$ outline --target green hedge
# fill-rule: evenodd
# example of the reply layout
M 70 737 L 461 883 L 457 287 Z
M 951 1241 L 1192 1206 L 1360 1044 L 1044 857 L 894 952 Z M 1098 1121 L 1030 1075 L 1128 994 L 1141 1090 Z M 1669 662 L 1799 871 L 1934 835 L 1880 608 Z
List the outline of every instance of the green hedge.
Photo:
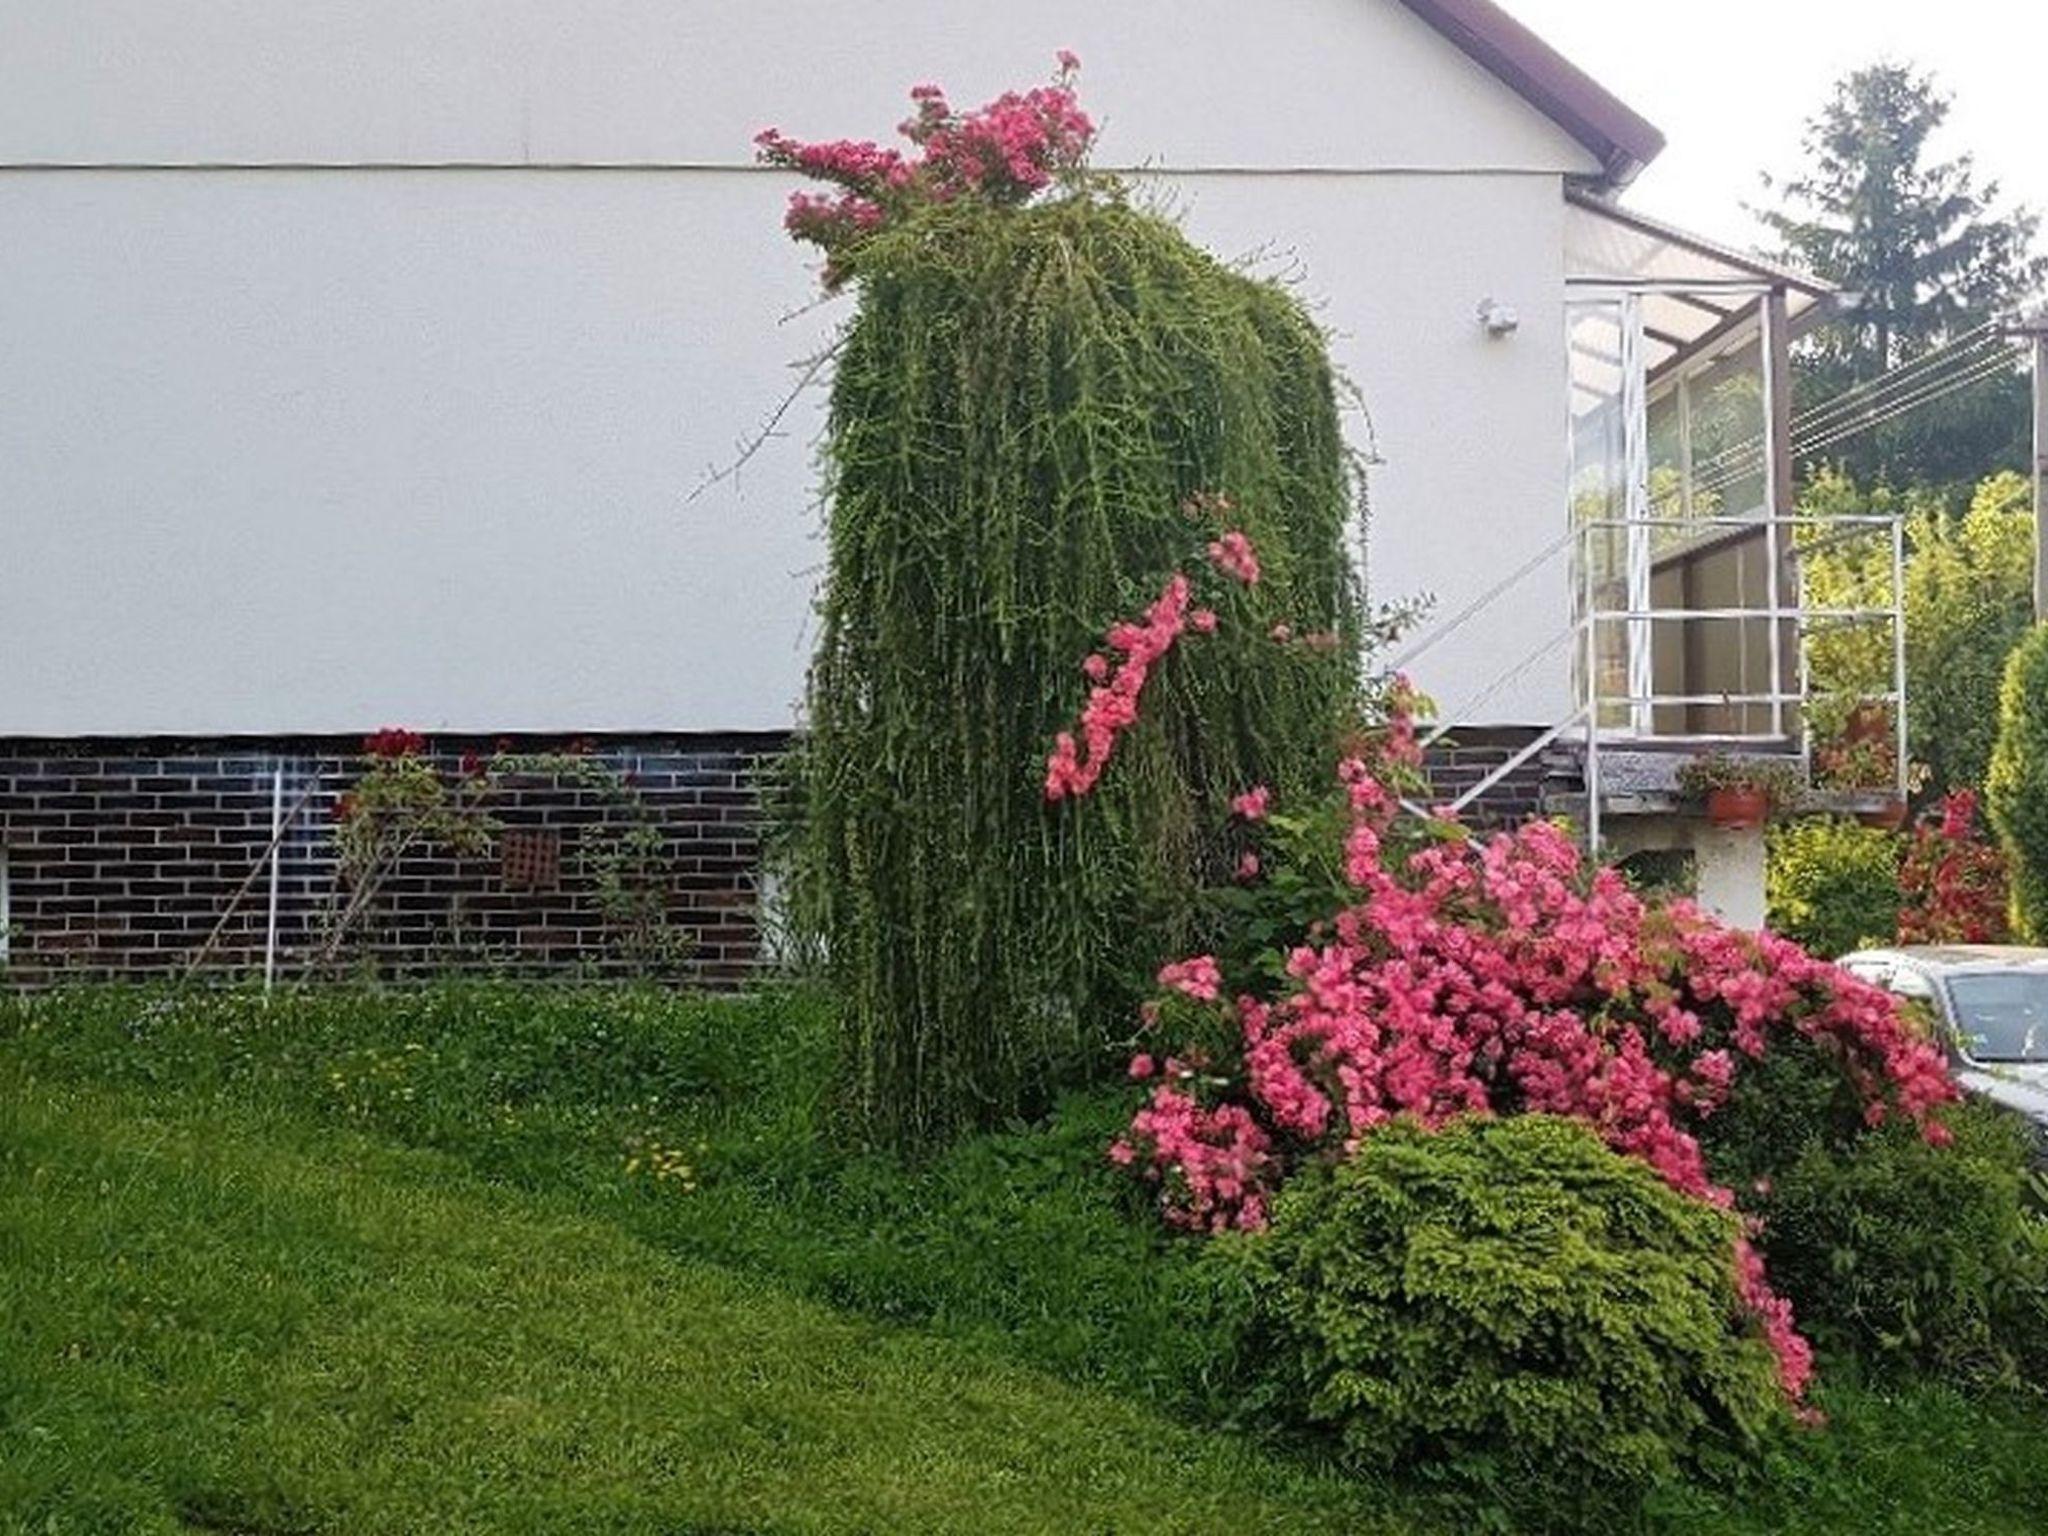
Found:
M 2016 938 L 2028 943 L 2048 943 L 2048 625 L 2031 631 L 2008 659 L 2000 697 L 2000 728 L 1987 783 L 1987 810 L 2007 854 L 2011 880 L 2012 924 Z
M 1805 818 L 1777 824 L 1770 830 L 1766 879 L 1768 927 L 1822 956 L 1835 957 L 1866 946 L 1895 942 L 1901 905 L 1900 874 L 1903 844 L 1895 834 L 1837 818 Z

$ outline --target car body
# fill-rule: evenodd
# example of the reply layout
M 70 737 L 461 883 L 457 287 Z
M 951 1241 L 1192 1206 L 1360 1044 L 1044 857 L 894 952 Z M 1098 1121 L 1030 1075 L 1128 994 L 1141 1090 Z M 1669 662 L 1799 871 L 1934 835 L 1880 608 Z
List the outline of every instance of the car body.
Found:
M 1858 951 L 1837 962 L 1850 972 L 1932 1011 L 1957 1081 L 1964 1090 L 2023 1114 L 2043 1131 L 2048 1131 L 2048 949 L 1995 945 L 1923 945 Z

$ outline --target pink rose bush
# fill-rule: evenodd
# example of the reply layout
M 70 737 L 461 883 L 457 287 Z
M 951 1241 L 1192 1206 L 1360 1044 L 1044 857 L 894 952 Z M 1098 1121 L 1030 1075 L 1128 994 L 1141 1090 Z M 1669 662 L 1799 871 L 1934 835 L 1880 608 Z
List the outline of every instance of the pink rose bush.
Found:
M 832 193 L 793 192 L 784 220 L 791 237 L 820 246 L 827 253 L 826 284 L 835 287 L 846 277 L 845 256 L 858 242 L 918 206 L 972 199 L 1013 206 L 1082 171 L 1097 129 L 1078 103 L 1072 82 L 1081 61 L 1069 50 L 1060 50 L 1054 82 L 1023 92 L 1006 92 L 981 107 L 965 112 L 953 108 L 940 86 L 925 83 L 911 90 L 912 115 L 897 126 L 909 152 L 866 141 L 842 140 L 803 142 L 768 127 L 754 138 L 762 162 L 791 169 L 839 189 Z
M 1741 1214 L 1736 1194 L 1710 1177 L 1700 1133 L 1771 1051 L 1806 1041 L 1852 1083 L 1869 1125 L 1901 1116 L 1937 1145 L 1950 1135 L 1938 1112 L 1958 1096 L 1939 1051 L 1912 1028 L 1890 996 L 1774 935 L 1731 930 L 1688 901 L 1658 904 L 1635 894 L 1615 869 L 1589 866 L 1565 830 L 1541 820 L 1486 839 L 1408 809 L 1425 790 L 1413 692 L 1396 683 L 1384 725 L 1342 758 L 1329 804 L 1291 815 L 1263 787 L 1239 794 L 1228 809 L 1249 839 L 1237 878 L 1264 881 L 1278 868 L 1324 868 L 1335 875 L 1299 940 L 1228 977 L 1216 955 L 1196 955 L 1160 970 L 1161 996 L 1145 1006 L 1132 1076 L 1148 1083 L 1147 1099 L 1109 1155 L 1152 1186 L 1166 1221 L 1192 1231 L 1258 1230 L 1289 1171 L 1316 1159 L 1346 1157 L 1376 1130 L 1397 1120 L 1436 1129 L 1461 1116 L 1554 1115 L 1584 1123 L 1617 1152 L 1644 1162 L 1678 1193 Z M 1099 775 L 1116 731 L 1133 719 L 1144 670 L 1172 644 L 1186 596 L 1179 576 L 1143 624 L 1112 631 L 1112 648 L 1141 661 L 1135 685 L 1101 684 L 1083 714 L 1086 755 L 1063 734 L 1049 763 L 1048 798 L 1085 793 Z M 1812 1374 L 1812 1353 L 1746 1237 L 1729 1259 L 1741 1301 L 1776 1356 L 1783 1391 L 1797 1401 Z

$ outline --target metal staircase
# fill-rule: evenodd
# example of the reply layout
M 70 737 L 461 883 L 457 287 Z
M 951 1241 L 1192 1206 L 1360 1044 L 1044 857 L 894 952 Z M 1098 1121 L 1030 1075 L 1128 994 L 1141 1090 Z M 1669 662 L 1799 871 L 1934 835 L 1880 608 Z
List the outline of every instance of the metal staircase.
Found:
M 1486 618 L 1506 595 L 1569 558 L 1576 610 L 1561 628 L 1526 650 L 1442 715 L 1421 741 L 1425 751 L 1455 740 L 1457 731 L 1488 725 L 1484 710 L 1502 691 L 1538 667 L 1561 661 L 1573 671 L 1574 707 L 1562 718 L 1533 730 L 1528 740 L 1446 803 L 1451 812 L 1467 813 L 1536 764 L 1544 779 L 1543 812 L 1570 816 L 1596 856 L 1603 845 L 1603 826 L 1611 817 L 1669 812 L 1677 808 L 1677 771 L 1687 759 L 1711 752 L 1793 760 L 1811 780 L 1812 642 L 1845 625 L 1884 625 L 1890 640 L 1890 687 L 1858 694 L 1861 701 L 1890 707 L 1896 732 L 1896 783 L 1886 794 L 1906 795 L 1902 521 L 1895 515 L 1820 516 L 1796 515 L 1688 518 L 1682 529 L 1688 537 L 1722 529 L 1765 542 L 1773 574 L 1763 606 L 1658 607 L 1648 598 L 1647 559 L 1652 537 L 1668 537 L 1673 525 L 1659 519 L 1582 519 L 1525 563 L 1399 651 L 1387 664 L 1390 672 L 1406 672 L 1445 640 Z M 1771 686 L 1745 691 L 1660 691 L 1655 680 L 1650 636 L 1675 631 L 1681 652 L 1693 644 L 1691 630 L 1730 625 L 1766 627 Z M 1858 607 L 1816 609 L 1800 603 L 1799 555 L 1857 538 L 1880 539 L 1889 546 L 1891 578 L 1884 601 Z M 1670 728 L 1670 722 L 1702 708 L 1735 714 L 1745 728 L 1705 731 Z M 1630 550 L 1627 572 L 1603 572 L 1593 545 L 1618 533 Z M 1607 686 L 1608 673 L 1623 670 L 1627 681 L 1618 692 Z

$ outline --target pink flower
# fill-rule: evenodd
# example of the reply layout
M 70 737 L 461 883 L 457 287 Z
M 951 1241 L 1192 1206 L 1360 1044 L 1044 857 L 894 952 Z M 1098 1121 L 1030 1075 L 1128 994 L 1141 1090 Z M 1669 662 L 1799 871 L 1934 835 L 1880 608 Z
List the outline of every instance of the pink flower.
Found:
M 997 204 L 1017 204 L 1082 167 L 1095 135 L 1094 123 L 1080 108 L 1070 82 L 1079 60 L 1070 50 L 1060 50 L 1056 83 L 1023 92 L 1007 92 L 972 112 L 956 112 L 936 84 L 920 84 L 911 91 L 912 115 L 897 126 L 914 154 L 854 139 L 802 143 L 771 127 L 754 136 L 759 159 L 789 169 L 836 187 L 835 194 L 794 193 L 784 220 L 792 237 L 819 245 L 827 252 L 826 283 L 834 287 L 847 276 L 841 260 L 861 239 L 913 207 L 970 197 Z
M 1249 883 L 1257 879 L 1262 867 L 1258 854 L 1248 850 L 1240 855 L 1236 870 L 1236 879 L 1242 883 Z
M 1199 1001 L 1216 1002 L 1221 994 L 1221 972 L 1213 956 L 1202 955 L 1164 966 L 1158 974 L 1158 984 Z
M 1200 633 L 1208 634 L 1214 633 L 1218 624 L 1218 617 L 1213 609 L 1201 608 L 1193 611 L 1189 618 L 1190 626 Z
M 1143 1080 L 1152 1077 L 1156 1070 L 1156 1063 L 1151 1055 L 1143 1053 L 1132 1056 L 1128 1069 L 1129 1076 L 1134 1080 Z
M 1211 562 L 1221 571 L 1248 586 L 1258 584 L 1261 574 L 1260 565 L 1250 540 L 1242 531 L 1230 530 L 1209 545 L 1207 553 Z
M 1200 1231 L 1259 1227 L 1286 1172 L 1309 1160 L 1344 1154 L 1396 1116 L 1435 1126 L 1465 1114 L 1544 1113 L 1574 1117 L 1690 1199 L 1739 1211 L 1736 1192 L 1713 1182 L 1698 1134 L 1748 1078 L 1747 1065 L 1794 1039 L 1820 1042 L 1862 1100 L 1870 1124 L 1903 1115 L 1937 1146 L 1951 1139 L 1939 1112 L 1958 1097 L 1939 1050 L 1917 1033 L 1892 997 L 1775 936 L 1729 930 L 1686 902 L 1652 906 L 1611 869 L 1592 869 L 1560 828 L 1540 821 L 1488 838 L 1413 838 L 1396 819 L 1396 785 L 1414 770 L 1413 696 L 1401 686 L 1384 735 L 1362 742 L 1341 766 L 1343 872 L 1358 894 L 1309 929 L 1270 995 L 1236 998 L 1237 1054 L 1195 1068 L 1169 1056 L 1167 1077 L 1130 1121 L 1131 1166 L 1153 1186 L 1167 1222 Z M 1729 1255 L 1744 1310 L 1775 1355 L 1781 1388 L 1797 1405 L 1813 1374 L 1812 1351 L 1746 1238 Z M 1163 967 L 1160 987 L 1208 1004 L 1221 1002 L 1221 971 L 1206 954 Z M 1743 1199 L 1768 1199 L 1766 1178 L 1744 1188 Z
M 1249 822 L 1263 821 L 1268 814 L 1271 801 L 1271 792 L 1268 786 L 1261 784 L 1234 797 L 1230 802 L 1233 813 Z
M 1107 632 L 1106 645 L 1124 658 L 1112 670 L 1106 656 L 1093 655 L 1082 665 L 1092 678 L 1108 678 L 1091 689 L 1079 721 L 1080 733 L 1060 732 L 1047 762 L 1044 795 L 1054 802 L 1091 793 L 1111 758 L 1117 737 L 1138 720 L 1138 700 L 1153 668 L 1168 654 L 1186 627 L 1191 588 L 1186 576 L 1176 573 L 1139 623 L 1118 623 Z

